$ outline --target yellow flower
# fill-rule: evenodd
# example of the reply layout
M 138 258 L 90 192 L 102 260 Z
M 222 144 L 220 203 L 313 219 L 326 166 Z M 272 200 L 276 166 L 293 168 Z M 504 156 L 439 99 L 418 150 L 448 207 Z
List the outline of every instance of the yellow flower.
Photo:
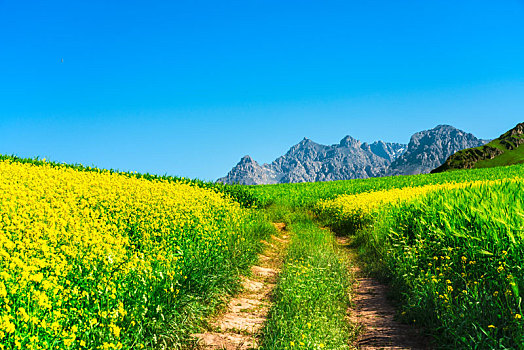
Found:
M 120 327 L 117 326 L 113 324 L 110 324 L 110 327 L 114 336 L 118 338 L 119 336 L 120 338 L 120 331 L 121 331 Z
M 30 279 L 30 280 L 38 283 L 41 282 L 44 277 L 42 273 L 38 273 L 36 274 L 31 276 Z

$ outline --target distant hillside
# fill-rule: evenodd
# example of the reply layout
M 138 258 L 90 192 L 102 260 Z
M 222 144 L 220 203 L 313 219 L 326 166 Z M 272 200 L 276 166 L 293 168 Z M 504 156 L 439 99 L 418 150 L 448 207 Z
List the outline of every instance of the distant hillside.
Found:
M 431 171 L 434 173 L 457 169 L 483 168 L 515 164 L 524 163 L 524 135 L 524 123 L 519 123 L 512 129 L 503 134 L 498 138 L 485 145 L 478 147 L 466 149 L 457 152 L 451 156 L 441 166 Z

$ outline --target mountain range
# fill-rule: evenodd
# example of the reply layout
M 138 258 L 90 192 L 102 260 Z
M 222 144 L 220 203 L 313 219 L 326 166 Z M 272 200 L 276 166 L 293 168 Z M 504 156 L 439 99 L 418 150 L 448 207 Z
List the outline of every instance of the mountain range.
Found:
M 218 182 L 243 184 L 247 185 L 306 182 L 327 181 L 374 177 L 382 176 L 426 173 L 439 166 L 452 154 L 463 149 L 484 145 L 487 141 L 479 139 L 472 135 L 448 125 L 439 125 L 432 129 L 415 133 L 411 138 L 409 144 L 393 143 L 378 141 L 369 144 L 355 139 L 349 135 L 343 138 L 338 144 L 330 145 L 323 145 L 306 138 L 290 148 L 288 152 L 271 163 L 261 165 L 247 155 L 224 177 L 218 179 Z

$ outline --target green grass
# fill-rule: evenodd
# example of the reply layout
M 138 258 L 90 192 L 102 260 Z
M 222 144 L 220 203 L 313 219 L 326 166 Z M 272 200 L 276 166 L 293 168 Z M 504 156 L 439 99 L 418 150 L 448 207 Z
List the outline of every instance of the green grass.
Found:
M 187 265 L 183 274 L 188 277 L 181 287 L 181 297 L 178 303 L 167 313 L 172 316 L 165 319 L 157 318 L 149 331 L 149 336 L 157 341 L 155 348 L 167 347 L 174 349 L 184 349 L 194 341 L 190 334 L 201 332 L 202 326 L 206 326 L 205 318 L 222 309 L 228 298 L 241 290 L 240 275 L 247 275 L 250 267 L 258 261 L 258 254 L 263 250 L 262 240 L 266 240 L 276 231 L 262 212 L 254 212 L 249 223 L 243 229 L 242 240 L 235 245 L 231 244 L 228 250 L 229 254 L 221 257 L 221 261 L 213 261 L 202 248 L 195 252 L 193 259 Z
M 478 180 L 489 180 L 515 177 L 524 174 L 524 166 L 520 164 L 511 166 L 486 169 L 459 170 L 434 174 L 428 174 L 361 179 L 326 182 L 306 183 L 299 183 L 268 185 L 245 186 L 246 190 L 255 198 L 258 206 L 268 206 L 275 204 L 282 206 L 307 208 L 312 209 L 320 199 L 330 199 L 342 194 L 351 194 L 411 186 L 422 186 L 428 184 L 471 181 Z
M 475 164 L 475 168 L 487 168 L 507 165 L 508 164 L 519 164 L 524 163 L 524 144 L 512 150 L 507 151 L 504 153 L 492 159 L 480 161 Z
M 292 236 L 292 240 L 288 249 L 280 279 L 273 296 L 274 302 L 269 314 L 269 318 L 264 328 L 260 349 L 349 349 L 349 342 L 352 332 L 345 318 L 349 301 L 348 294 L 351 283 L 347 262 L 337 250 L 333 235 L 330 231 L 321 229 L 312 221 L 311 217 L 303 212 L 300 211 L 283 215 L 288 221 L 288 227 Z
M 178 299 L 174 304 L 163 298 L 161 289 L 158 293 L 156 300 L 148 301 L 148 306 L 151 310 L 147 318 L 143 319 L 143 334 L 136 335 L 147 339 L 151 349 L 164 348 L 179 349 L 193 348 L 195 341 L 191 334 L 201 332 L 207 325 L 206 319 L 222 309 L 231 295 L 237 294 L 241 290 L 240 275 L 246 275 L 250 266 L 257 262 L 257 255 L 263 248 L 261 242 L 276 232 L 263 213 L 254 213 L 249 224 L 244 227 L 242 240 L 229 246 L 228 253 L 218 258 L 209 256 L 209 254 L 195 243 L 187 242 L 188 246 L 193 245 L 193 255 L 184 267 L 182 274 L 187 277 L 179 287 L 180 291 Z M 137 302 L 145 304 L 145 300 Z

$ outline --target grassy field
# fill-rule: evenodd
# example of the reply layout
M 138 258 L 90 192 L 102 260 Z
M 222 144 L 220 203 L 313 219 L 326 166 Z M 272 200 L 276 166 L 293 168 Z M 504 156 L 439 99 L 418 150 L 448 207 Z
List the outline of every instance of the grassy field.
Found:
M 392 278 L 392 282 L 401 294 L 403 315 L 407 321 L 420 323 L 435 331 L 441 344 L 449 344 L 449 348 L 519 348 L 524 342 L 521 297 L 524 286 L 524 274 L 522 270 L 524 255 L 523 237 L 524 217 L 524 179 L 497 181 L 471 185 L 460 189 L 440 190 L 406 203 L 391 207 L 368 233 L 366 239 L 375 261 L 379 261 L 383 269 Z
M 401 303 L 402 316 L 405 321 L 424 325 L 443 348 L 475 348 L 490 349 L 520 348 L 524 342 L 521 302 L 521 297 L 524 286 L 524 275 L 521 268 L 524 256 L 523 240 L 524 236 L 524 178 L 521 174 L 510 179 L 477 181 L 455 184 L 409 187 L 402 190 L 381 191 L 342 196 L 335 199 L 319 203 L 317 209 L 325 220 L 345 234 L 355 235 L 368 269 L 386 278 L 393 286 Z
M 315 211 L 319 224 L 330 226 L 340 234 L 353 236 L 358 245 L 367 270 L 381 277 L 392 285 L 399 301 L 402 318 L 407 322 L 423 325 L 442 348 L 472 348 L 493 349 L 518 348 L 523 344 L 521 298 L 524 285 L 524 276 L 521 271 L 523 259 L 524 218 L 523 193 L 524 165 L 460 171 L 437 174 L 305 184 L 290 184 L 250 187 L 251 192 L 259 196 L 260 201 L 286 208 L 309 208 Z
M 191 334 L 200 331 L 206 317 L 213 314 L 240 286 L 239 279 L 256 260 L 262 241 L 275 231 L 270 222 L 285 222 L 291 239 L 259 344 L 264 349 L 348 349 L 355 334 L 345 315 L 350 302 L 352 278 L 347 257 L 337 247 L 332 231 L 321 227 L 329 226 L 338 234 L 352 236 L 368 271 L 384 278 L 394 289 L 403 321 L 423 325 L 442 348 L 518 349 L 524 341 L 521 301 L 524 285 L 522 240 L 524 235 L 524 165 L 457 171 L 436 174 L 316 183 L 257 186 L 229 186 L 179 178 L 122 172 L 3 156 L 0 162 L 0 349 L 80 349 L 183 348 L 192 346 Z
M 435 184 L 452 183 L 480 180 L 490 180 L 516 177 L 522 175 L 523 169 L 522 165 L 514 165 L 516 166 L 501 167 L 486 169 L 458 170 L 445 173 L 386 177 L 325 182 L 246 186 L 247 191 L 254 197 L 259 206 L 266 206 L 273 204 L 294 207 L 314 208 L 319 200 L 332 199 L 340 195 L 407 187 L 411 187 Z

